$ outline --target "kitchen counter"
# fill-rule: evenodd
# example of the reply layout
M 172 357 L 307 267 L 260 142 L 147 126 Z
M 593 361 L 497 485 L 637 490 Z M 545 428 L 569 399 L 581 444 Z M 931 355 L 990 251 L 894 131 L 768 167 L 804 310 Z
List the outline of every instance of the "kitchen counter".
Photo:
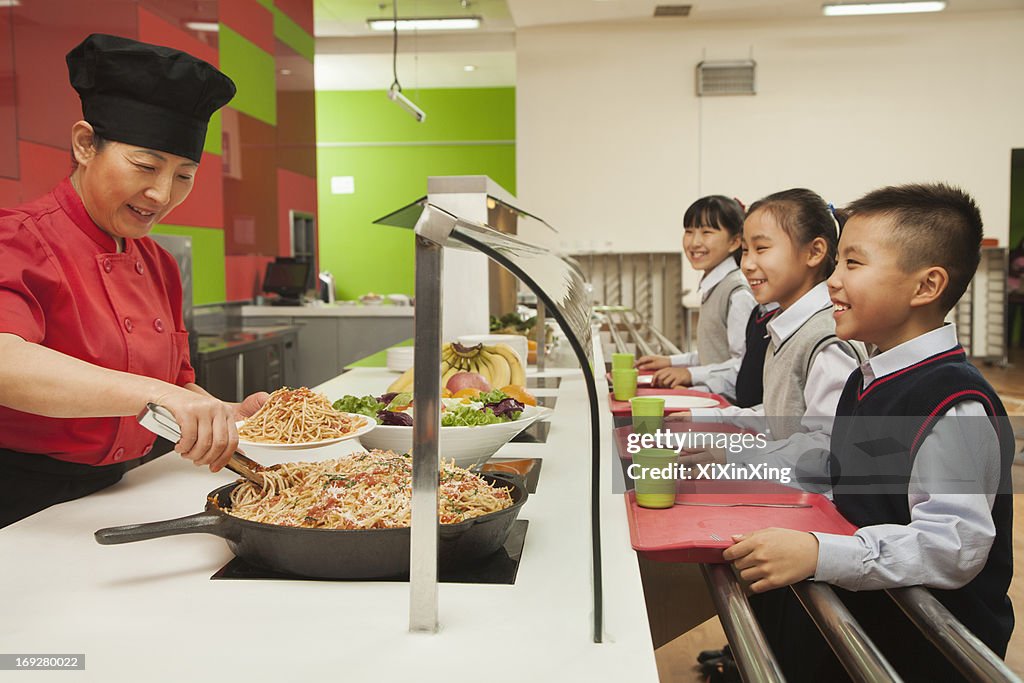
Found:
M 440 584 L 439 591 L 440 632 L 432 635 L 408 633 L 409 591 L 406 582 L 210 581 L 210 576 L 233 557 L 222 539 L 206 535 L 186 535 L 106 548 L 95 543 L 92 532 L 104 527 L 178 517 L 202 511 L 207 492 L 233 478 L 227 473 L 211 474 L 171 454 L 129 472 L 118 485 L 87 498 L 53 507 L 0 531 L 0 653 L 85 653 L 85 672 L 35 672 L 32 681 L 290 681 L 299 680 L 394 681 L 607 681 L 654 682 L 658 680 L 636 557 L 631 548 L 621 497 L 611 493 L 611 469 L 615 461 L 610 416 L 602 405 L 600 434 L 605 435 L 602 495 L 605 643 L 593 644 L 589 512 L 589 446 L 585 384 L 576 369 L 544 373 L 563 376 L 560 388 L 542 393 L 559 396 L 549 436 L 545 444 L 510 443 L 498 453 L 499 457 L 543 457 L 539 487 L 519 515 L 530 522 L 516 585 Z M 319 386 L 332 400 L 343 394 L 379 394 L 396 375 L 383 369 L 360 367 Z M 276 458 L 258 454 L 266 464 L 301 457 L 299 452 L 280 451 Z M 349 447 L 341 443 L 324 450 L 326 458 L 339 455 Z M 0 681 L 25 679 L 22 674 L 0 671 Z M 599 377 L 599 396 L 608 390 Z
M 241 313 L 243 317 L 350 317 L 354 318 L 367 317 L 384 317 L 413 318 L 414 306 L 345 304 L 325 304 L 321 306 L 290 306 L 250 305 L 242 306 Z
M 236 353 L 240 350 L 249 346 L 297 332 L 298 327 L 290 325 L 275 325 L 271 326 L 247 326 L 239 328 L 225 330 L 216 334 L 197 334 L 196 355 L 206 359 L 212 359 Z

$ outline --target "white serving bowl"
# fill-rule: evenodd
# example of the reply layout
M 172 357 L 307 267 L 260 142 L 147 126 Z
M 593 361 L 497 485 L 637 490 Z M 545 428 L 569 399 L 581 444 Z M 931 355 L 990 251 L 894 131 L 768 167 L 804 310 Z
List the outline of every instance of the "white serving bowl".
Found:
M 526 406 L 520 418 L 514 421 L 477 426 L 442 427 L 440 431 L 439 455 L 446 461 L 454 460 L 456 465 L 466 468 L 485 462 L 514 437 L 534 422 L 546 419 L 554 412 L 548 407 Z M 373 430 L 361 436 L 359 441 L 368 449 L 392 450 L 397 453 L 409 452 L 413 447 L 413 427 L 378 425 Z
M 388 370 L 396 372 L 404 372 L 409 368 L 413 366 L 414 360 L 414 347 L 392 347 L 387 350 L 386 355 L 386 366 Z

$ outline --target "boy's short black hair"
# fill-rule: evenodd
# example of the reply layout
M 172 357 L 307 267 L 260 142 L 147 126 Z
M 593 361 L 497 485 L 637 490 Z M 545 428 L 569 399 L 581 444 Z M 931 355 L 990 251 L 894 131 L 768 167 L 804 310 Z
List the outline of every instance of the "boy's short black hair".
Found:
M 745 214 L 742 206 L 738 200 L 722 195 L 710 195 L 699 199 L 689 206 L 684 214 L 683 224 L 685 228 L 709 227 L 725 230 L 732 237 L 741 236 Z M 732 255 L 738 264 L 741 253 L 738 248 Z
M 973 198 L 960 188 L 942 183 L 890 186 L 875 190 L 847 206 L 844 211 L 846 218 L 874 216 L 890 220 L 891 242 L 898 251 L 900 265 L 906 272 L 935 265 L 944 268 L 949 276 L 949 284 L 939 300 L 940 305 L 948 312 L 964 294 L 978 268 L 983 229 L 980 212 Z

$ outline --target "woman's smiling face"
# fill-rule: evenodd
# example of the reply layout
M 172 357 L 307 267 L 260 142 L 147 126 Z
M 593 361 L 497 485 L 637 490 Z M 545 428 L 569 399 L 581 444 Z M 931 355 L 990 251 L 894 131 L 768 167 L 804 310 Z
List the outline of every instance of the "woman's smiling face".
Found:
M 187 158 L 159 151 L 108 140 L 98 151 L 92 144 L 89 134 L 89 144 L 79 146 L 80 139 L 73 137 L 73 148 L 79 165 L 72 175 L 72 180 L 90 216 L 102 230 L 115 238 L 138 238 L 146 236 L 158 222 L 185 199 L 192 189 L 198 164 Z

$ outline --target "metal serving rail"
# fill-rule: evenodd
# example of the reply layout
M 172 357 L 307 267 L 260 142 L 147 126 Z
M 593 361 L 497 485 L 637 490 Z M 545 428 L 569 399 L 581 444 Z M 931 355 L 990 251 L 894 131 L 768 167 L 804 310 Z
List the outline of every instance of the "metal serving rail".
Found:
M 972 683 L 1023 683 L 1006 664 L 960 622 L 923 586 L 887 590 L 890 596 L 937 649 Z M 791 587 L 853 680 L 866 683 L 898 682 L 902 680 L 828 585 L 805 581 Z M 786 680 L 753 614 L 741 583 L 728 564 L 715 564 L 701 567 L 743 680 L 749 683 L 774 683 Z

